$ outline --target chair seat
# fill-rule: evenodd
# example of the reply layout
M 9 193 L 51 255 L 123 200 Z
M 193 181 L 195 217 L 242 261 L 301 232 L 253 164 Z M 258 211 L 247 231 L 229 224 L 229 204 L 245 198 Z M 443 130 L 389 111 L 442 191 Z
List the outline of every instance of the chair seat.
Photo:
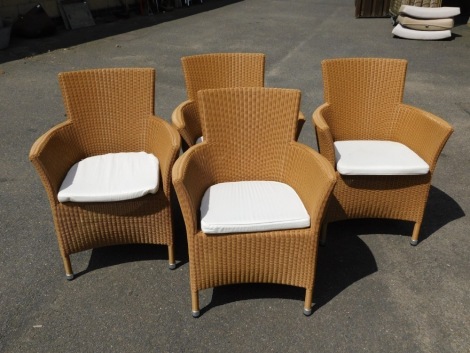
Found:
M 273 230 L 305 228 L 310 226 L 310 218 L 302 202 L 294 189 L 283 183 L 272 181 L 242 181 L 216 184 L 208 188 L 203 197 L 201 205 L 201 228 L 204 233 L 211 234 L 267 231 Z
M 131 152 L 127 153 L 113 153 L 95 156 L 87 158 L 73 165 L 67 174 L 60 188 L 58 195 L 59 202 L 108 202 L 119 201 L 137 198 L 149 193 L 156 193 L 159 185 L 159 161 L 154 155 L 143 152 Z
M 427 174 L 429 171 L 429 165 L 411 149 L 400 143 L 391 141 L 365 140 L 352 140 L 350 141 L 338 141 L 334 142 L 336 157 L 337 169 L 340 174 L 345 175 L 416 175 Z

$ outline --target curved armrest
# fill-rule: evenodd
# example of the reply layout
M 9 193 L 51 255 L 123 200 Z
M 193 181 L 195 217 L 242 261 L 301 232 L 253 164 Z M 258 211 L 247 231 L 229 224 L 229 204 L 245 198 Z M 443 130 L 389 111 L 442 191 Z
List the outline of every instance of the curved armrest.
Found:
M 215 178 L 212 176 L 209 163 L 206 154 L 209 146 L 204 143 L 192 147 L 185 152 L 176 162 L 173 167 L 172 176 L 173 183 L 185 222 L 188 236 L 195 234 L 199 230 L 198 219 L 199 209 L 202 198 L 207 188 L 215 183 Z
M 33 164 L 37 171 L 45 188 L 51 203 L 58 203 L 57 194 L 62 182 L 69 169 L 77 162 L 85 157 L 85 153 L 81 148 L 71 122 L 67 121 L 54 127 L 37 139 L 31 148 L 29 158 Z
M 155 154 L 159 161 L 164 193 L 168 196 L 170 195 L 171 181 L 171 171 L 174 163 L 178 156 L 181 145 L 181 140 L 179 134 L 173 126 L 160 117 L 152 116 L 147 119 L 147 125 L 143 132 L 145 135 L 145 147 L 146 152 Z
M 431 173 L 434 171 L 438 158 L 453 130 L 452 126 L 442 119 L 428 112 L 412 106 L 404 104 L 400 104 L 398 111 L 398 121 L 396 125 L 396 129 L 393 136 L 397 142 L 403 143 L 414 151 L 429 164 Z
M 197 139 L 202 136 L 202 132 L 199 115 L 196 103 L 190 100 L 187 100 L 176 107 L 172 114 L 171 120 L 174 125 L 188 147 L 195 145 Z
M 334 144 L 333 146 L 334 140 L 331 131 L 325 119 L 325 117 L 329 110 L 329 104 L 324 103 L 313 112 L 312 118 L 316 133 L 318 148 L 319 152 L 330 162 L 334 168 L 336 164 L 335 153 Z
M 283 182 L 293 187 L 298 194 L 304 204 L 311 218 L 311 226 L 317 225 L 319 228 L 325 211 L 327 203 L 332 192 L 336 181 L 336 176 L 335 171 L 327 159 L 311 148 L 305 145 L 296 142 L 292 142 L 289 147 L 286 163 L 284 167 L 284 173 Z

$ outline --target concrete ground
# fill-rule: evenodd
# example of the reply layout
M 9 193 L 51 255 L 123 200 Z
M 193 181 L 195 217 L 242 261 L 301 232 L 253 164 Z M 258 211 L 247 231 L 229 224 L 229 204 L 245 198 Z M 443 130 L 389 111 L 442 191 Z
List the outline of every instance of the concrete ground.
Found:
M 35 40 L 12 38 L 11 46 L 0 54 L 0 352 L 379 352 L 470 352 L 470 245 L 469 240 L 470 176 L 470 28 L 464 15 L 457 19 L 452 40 L 430 42 L 402 40 L 391 36 L 392 25 L 389 18 L 355 18 L 353 0 L 243 0 L 206 0 L 204 4 L 149 17 L 135 16 L 129 19 L 108 22 L 106 17 L 97 26 L 67 32 L 62 30 L 52 37 Z M 302 110 L 308 118 L 299 140 L 316 149 L 316 143 L 310 117 L 315 108 L 322 103 L 321 59 L 337 57 L 383 57 L 406 58 L 409 62 L 404 101 L 440 116 L 452 124 L 455 130 L 439 159 L 418 246 L 410 247 L 411 225 L 404 222 L 363 220 L 338 223 L 330 227 L 328 245 L 320 249 L 314 298 L 315 310 L 311 317 L 302 315 L 304 290 L 278 285 L 236 285 L 205 290 L 201 294 L 202 316 L 195 320 L 191 315 L 186 240 L 180 214 L 176 214 L 177 270 L 168 271 L 166 247 L 160 246 L 122 246 L 91 250 L 73 255 L 72 261 L 77 277 L 71 283 L 65 280 L 48 202 L 39 178 L 28 159 L 29 150 L 34 141 L 49 128 L 66 119 L 56 77 L 59 72 L 89 68 L 141 66 L 157 68 L 156 113 L 169 120 L 173 109 L 186 97 L 180 60 L 182 56 L 209 52 L 261 52 L 267 55 L 266 86 L 297 88 L 302 90 Z

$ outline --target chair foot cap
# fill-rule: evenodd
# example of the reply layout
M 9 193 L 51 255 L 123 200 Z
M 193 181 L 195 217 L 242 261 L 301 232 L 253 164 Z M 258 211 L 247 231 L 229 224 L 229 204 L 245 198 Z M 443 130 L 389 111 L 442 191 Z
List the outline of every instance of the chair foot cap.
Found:
M 192 311 L 192 315 L 194 318 L 198 318 L 200 315 L 200 311 Z
M 74 279 L 74 274 L 73 273 L 71 274 L 66 274 L 66 278 L 69 282 L 70 281 Z
M 410 245 L 415 246 L 418 244 L 418 240 L 411 240 L 410 243 Z
M 170 263 L 169 265 L 169 269 L 172 270 L 174 270 L 176 268 L 176 264 L 174 263 Z
M 306 316 L 310 316 L 312 313 L 312 308 L 309 309 L 305 308 L 303 310 L 303 314 Z

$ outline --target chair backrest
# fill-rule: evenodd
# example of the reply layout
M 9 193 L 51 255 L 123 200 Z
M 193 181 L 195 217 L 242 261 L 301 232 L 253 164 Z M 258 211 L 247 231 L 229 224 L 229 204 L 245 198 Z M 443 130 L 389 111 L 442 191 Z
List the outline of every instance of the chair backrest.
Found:
M 330 59 L 322 61 L 325 102 L 330 104 L 331 118 L 328 122 L 335 140 L 370 139 L 390 139 L 390 135 L 393 130 L 392 126 L 396 123 L 396 116 L 398 105 L 402 102 L 403 96 L 407 65 L 407 61 L 400 59 L 372 58 L 342 58 L 338 59 Z
M 72 121 L 79 141 L 89 155 L 101 154 L 109 152 L 123 152 L 140 150 L 144 144 L 142 131 L 145 127 L 145 120 L 154 114 L 155 86 L 155 70 L 151 68 L 112 68 L 108 69 L 96 69 L 59 73 L 59 80 L 68 119 Z
M 197 91 L 205 89 L 225 88 L 238 87 L 264 87 L 265 61 L 265 55 L 258 53 L 211 53 L 184 57 L 181 59 L 186 85 L 188 99 L 197 101 Z
M 288 146 L 295 138 L 301 95 L 300 90 L 256 87 L 214 89 L 200 91 L 198 95 L 200 106 L 204 144 L 209 144 L 212 151 L 217 151 L 225 175 L 224 179 L 243 180 L 275 180 L 283 170 Z

